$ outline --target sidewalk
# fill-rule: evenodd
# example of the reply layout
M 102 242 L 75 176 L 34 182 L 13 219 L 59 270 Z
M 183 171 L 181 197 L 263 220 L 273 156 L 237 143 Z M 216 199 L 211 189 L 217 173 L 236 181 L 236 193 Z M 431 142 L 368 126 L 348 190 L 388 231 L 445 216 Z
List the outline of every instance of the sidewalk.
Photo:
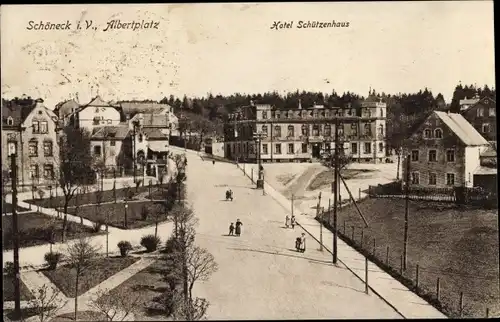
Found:
M 436 309 L 387 273 L 371 262 L 369 262 L 369 286 L 382 298 L 406 318 L 447 318 L 445 315 Z M 339 261 L 359 278 L 364 281 L 365 277 L 365 257 L 339 239 L 338 242 Z M 320 224 L 313 218 L 306 216 L 296 215 L 297 221 L 310 235 L 319 240 L 320 232 Z M 291 201 L 285 197 L 266 182 L 265 181 L 264 186 L 265 193 L 273 198 L 285 209 L 291 213 Z M 333 245 L 333 233 L 323 228 L 323 245 Z M 295 213 L 298 214 L 307 213 L 295 205 L 294 207 Z M 245 170 L 245 176 L 250 177 L 249 167 Z M 331 247 L 324 246 L 327 251 L 331 252 Z M 239 168 L 243 171 L 243 167 Z

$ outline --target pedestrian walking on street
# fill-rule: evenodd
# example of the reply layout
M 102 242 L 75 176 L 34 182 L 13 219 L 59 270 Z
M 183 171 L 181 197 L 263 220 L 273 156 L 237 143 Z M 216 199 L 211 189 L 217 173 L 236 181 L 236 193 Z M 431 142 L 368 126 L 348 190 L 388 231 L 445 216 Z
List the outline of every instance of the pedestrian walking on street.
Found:
M 289 228 L 290 222 L 290 218 L 287 214 L 286 216 L 285 223 L 285 227 L 288 228 Z
M 241 226 L 243 225 L 241 221 L 239 220 L 241 219 L 237 219 L 236 223 L 235 232 L 236 236 L 238 236 L 239 237 L 241 233 Z
M 213 162 L 213 165 L 215 165 L 215 160 L 211 161 Z
M 302 233 L 301 241 L 300 246 L 300 252 L 304 253 L 306 249 L 306 240 L 305 233 Z
M 233 193 L 231 189 L 229 189 L 229 192 L 230 200 L 233 201 Z
M 292 229 L 294 229 L 296 222 L 295 215 L 292 215 L 291 219 L 291 223 Z
M 234 230 L 235 228 L 233 223 L 231 223 L 229 227 L 229 236 L 233 236 L 234 234 Z
M 295 247 L 298 253 L 299 252 L 301 251 L 301 237 L 297 237 L 295 243 Z

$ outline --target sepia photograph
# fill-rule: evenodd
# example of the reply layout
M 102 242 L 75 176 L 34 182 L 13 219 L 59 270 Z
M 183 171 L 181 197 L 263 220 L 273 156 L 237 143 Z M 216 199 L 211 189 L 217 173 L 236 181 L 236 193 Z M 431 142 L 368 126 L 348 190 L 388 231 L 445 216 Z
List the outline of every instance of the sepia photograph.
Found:
M 500 283 L 495 62 L 493 1 L 333 1 L 323 2 L 72 4 L 13 4 L 0 6 L 3 320 L 16 322 L 113 321 L 500 318 Z

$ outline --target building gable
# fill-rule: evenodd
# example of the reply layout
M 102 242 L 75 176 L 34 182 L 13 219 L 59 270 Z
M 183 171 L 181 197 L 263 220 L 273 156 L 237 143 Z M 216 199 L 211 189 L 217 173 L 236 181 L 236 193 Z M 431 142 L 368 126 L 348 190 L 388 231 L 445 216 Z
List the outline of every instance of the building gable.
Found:
M 489 97 L 484 97 L 468 108 L 462 111 L 460 113 L 466 117 L 475 117 L 477 113 L 477 109 L 480 108 L 489 108 L 491 107 L 496 108 L 496 101 Z

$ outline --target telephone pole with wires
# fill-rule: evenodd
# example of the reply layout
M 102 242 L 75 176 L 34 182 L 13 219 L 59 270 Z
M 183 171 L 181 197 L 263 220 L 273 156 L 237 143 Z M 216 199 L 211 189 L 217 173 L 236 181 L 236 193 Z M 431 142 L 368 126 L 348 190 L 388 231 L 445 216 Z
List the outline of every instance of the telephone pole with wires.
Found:
M 20 291 L 20 276 L 19 253 L 19 233 L 18 226 L 17 203 L 17 172 L 16 155 L 11 153 L 11 171 L 12 193 L 12 219 L 13 241 L 13 259 L 14 277 L 13 281 L 14 285 L 14 300 L 15 304 L 14 311 L 16 318 L 21 318 L 21 309 L 20 300 L 21 296 Z

